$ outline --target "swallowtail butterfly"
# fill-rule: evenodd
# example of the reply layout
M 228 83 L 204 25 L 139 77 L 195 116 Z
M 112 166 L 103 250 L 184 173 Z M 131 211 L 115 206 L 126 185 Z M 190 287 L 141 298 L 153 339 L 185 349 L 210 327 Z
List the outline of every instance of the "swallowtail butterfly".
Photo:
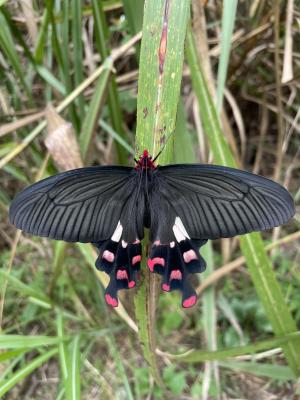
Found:
M 101 166 L 82 168 L 64 172 L 37 182 L 18 194 L 11 204 L 9 216 L 11 223 L 20 229 L 31 234 L 69 242 L 90 242 L 100 250 L 95 266 L 110 275 L 110 281 L 105 293 L 106 302 L 115 308 L 118 304 L 118 289 L 132 288 L 136 285 L 141 259 L 141 241 L 144 235 L 144 227 L 149 228 L 151 246 L 147 263 L 150 270 L 163 276 L 161 286 L 164 291 L 182 290 L 182 307 L 191 307 L 197 302 L 196 294 L 189 280 L 190 274 L 205 271 L 205 262 L 198 250 L 210 239 L 226 238 L 254 231 L 266 230 L 285 223 L 294 215 L 295 211 L 293 199 L 287 190 L 278 184 L 264 177 L 240 170 L 222 166 L 198 164 L 181 164 L 158 166 L 145 149 L 133 168 L 121 166 Z

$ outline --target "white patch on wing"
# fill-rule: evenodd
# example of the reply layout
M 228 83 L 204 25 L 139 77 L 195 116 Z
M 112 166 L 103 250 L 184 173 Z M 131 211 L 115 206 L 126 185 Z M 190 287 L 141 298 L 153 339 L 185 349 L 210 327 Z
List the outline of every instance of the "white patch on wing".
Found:
M 175 247 L 175 242 L 173 241 L 171 242 L 170 243 L 170 247 L 173 248 Z
M 119 242 L 122 235 L 123 228 L 119 221 L 117 226 L 111 238 L 111 240 L 115 242 Z
M 122 241 L 122 247 L 125 248 L 127 247 L 128 243 L 123 240 Z
M 178 217 L 175 218 L 175 223 L 173 226 L 173 230 L 175 237 L 178 242 L 182 241 L 188 238 L 189 240 L 190 238 L 180 218 Z
M 107 250 L 106 249 L 103 253 L 102 258 L 112 263 L 114 261 L 115 257 L 113 253 Z

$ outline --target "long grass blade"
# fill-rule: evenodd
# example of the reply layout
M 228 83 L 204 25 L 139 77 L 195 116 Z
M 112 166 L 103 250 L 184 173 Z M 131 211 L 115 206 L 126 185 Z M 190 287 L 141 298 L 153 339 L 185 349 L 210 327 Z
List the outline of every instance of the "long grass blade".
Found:
M 294 343 L 299 340 L 300 336 L 300 331 L 295 332 L 281 337 L 277 337 L 248 345 L 231 348 L 224 349 L 212 352 L 199 350 L 190 350 L 183 354 L 174 355 L 168 354 L 164 354 L 171 359 L 177 359 L 183 362 L 189 362 L 193 363 L 206 361 L 221 360 L 233 357 L 249 354 L 254 354 L 260 351 L 264 351 L 279 347 L 283 347 L 287 342 Z
M 189 12 L 189 2 L 162 0 L 154 2 L 146 0 L 145 4 L 143 26 L 143 34 L 140 59 L 140 70 L 138 91 L 136 148 L 138 153 L 147 148 L 155 156 L 161 148 L 162 143 L 167 143 L 163 152 L 159 159 L 161 164 L 172 161 L 172 145 L 173 139 L 168 140 L 175 130 L 176 115 L 179 97 L 184 51 L 184 43 Z M 151 276 L 147 270 L 144 277 L 144 281 L 139 288 L 135 303 L 136 307 L 136 316 L 139 327 L 140 339 L 143 345 L 144 355 L 150 366 L 151 373 L 158 383 L 162 384 L 155 356 L 154 324 L 155 314 L 155 295 L 156 277 Z
M 82 158 L 86 159 L 96 125 L 102 108 L 106 99 L 107 87 L 109 83 L 110 73 L 110 69 L 105 69 L 98 79 L 93 96 L 91 100 L 83 121 L 82 126 L 81 132 L 79 136 L 79 143 L 81 151 Z
M 35 358 L 28 363 L 23 367 L 22 367 L 15 372 L 12 376 L 3 382 L 0 383 L 0 395 L 1 397 L 6 393 L 13 387 L 18 383 L 29 375 L 36 369 L 38 368 L 45 363 L 57 353 L 57 349 L 53 349 Z
M 289 367 L 285 366 L 269 364 L 253 362 L 234 361 L 228 360 L 230 361 L 221 361 L 220 366 L 239 372 L 243 372 L 252 374 L 256 376 L 267 377 L 276 380 L 282 381 L 295 380 L 295 376 L 293 372 Z
M 105 59 L 109 54 L 108 36 L 109 30 L 106 21 L 106 17 L 103 10 L 103 3 L 96 0 L 92 1 L 93 8 L 93 12 L 95 23 L 95 31 L 96 41 L 97 47 L 102 58 Z M 111 79 L 108 86 L 108 103 L 112 125 L 115 131 L 124 139 L 124 133 L 122 117 L 122 112 L 119 99 L 115 77 L 111 75 Z M 118 156 L 120 163 L 127 164 L 127 159 L 126 155 L 118 142 L 116 144 L 117 146 Z
M 9 27 L 7 23 L 5 18 L 0 9 L 0 27 L 1 25 L 0 33 L 0 47 L 6 56 L 6 58 L 10 63 L 16 75 L 20 81 L 24 90 L 29 98 L 30 99 L 32 98 L 32 94 L 28 84 L 25 79 L 24 73 L 23 72 L 22 63 L 17 53 L 15 44 Z
M 7 349 L 20 349 L 37 348 L 37 347 L 53 345 L 57 344 L 62 340 L 58 337 L 52 337 L 48 336 L 36 335 L 31 336 L 29 335 L 25 336 L 25 335 L 0 334 L 0 350 Z
M 80 346 L 79 348 L 80 342 L 80 335 L 76 335 L 70 346 L 70 358 L 68 364 L 68 368 L 66 384 L 66 398 L 69 400 L 81 400 L 81 390 L 80 367 Z
M 258 295 L 265 309 L 266 314 L 270 321 L 275 334 L 280 335 L 284 335 L 296 331 L 296 325 L 287 306 L 279 285 L 277 281 L 270 261 L 264 248 L 263 242 L 259 233 L 253 233 L 240 237 L 241 248 L 246 258 L 250 274 Z M 187 36 L 187 56 L 192 76 L 193 84 L 200 106 L 201 116 L 204 126 L 214 157 L 215 163 L 234 167 L 236 166 L 234 158 L 226 141 L 222 131 L 215 107 L 204 77 L 202 68 L 197 56 L 193 35 L 190 29 Z M 300 375 L 300 341 L 293 341 L 292 343 L 284 344 L 283 349 L 289 364 L 295 374 Z
M 72 32 L 73 54 L 74 76 L 74 83 L 77 88 L 83 81 L 83 57 L 82 32 L 82 0 L 71 0 L 71 5 L 72 15 L 71 13 L 72 21 Z M 80 94 L 75 102 L 78 102 L 78 110 L 79 118 L 82 122 L 84 115 L 84 99 L 82 94 Z
M 217 109 L 219 114 L 222 108 L 223 98 L 228 66 L 230 53 L 231 41 L 234 25 L 236 13 L 237 6 L 238 0 L 224 0 L 223 3 L 222 24 L 221 31 L 221 52 L 219 62 L 217 80 Z

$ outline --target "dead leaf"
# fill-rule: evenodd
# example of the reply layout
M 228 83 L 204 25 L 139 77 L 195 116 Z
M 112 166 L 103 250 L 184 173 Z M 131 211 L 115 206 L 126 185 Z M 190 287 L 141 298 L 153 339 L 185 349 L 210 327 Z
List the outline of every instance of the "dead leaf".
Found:
M 57 167 L 60 171 L 64 171 L 72 169 L 83 167 L 83 162 L 81 158 L 80 151 L 76 136 L 71 123 L 64 120 L 56 111 L 52 105 L 48 105 L 46 109 L 46 114 L 48 133 L 45 140 L 45 144 L 51 155 Z

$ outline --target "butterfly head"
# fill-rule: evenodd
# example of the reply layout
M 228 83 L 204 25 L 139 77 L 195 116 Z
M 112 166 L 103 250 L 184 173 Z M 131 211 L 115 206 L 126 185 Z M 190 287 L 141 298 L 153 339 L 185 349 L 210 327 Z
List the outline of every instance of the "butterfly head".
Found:
M 136 162 L 136 169 L 152 169 L 152 170 L 156 168 L 156 164 L 155 166 L 152 156 L 149 154 L 148 150 L 145 149 L 142 154 Z

